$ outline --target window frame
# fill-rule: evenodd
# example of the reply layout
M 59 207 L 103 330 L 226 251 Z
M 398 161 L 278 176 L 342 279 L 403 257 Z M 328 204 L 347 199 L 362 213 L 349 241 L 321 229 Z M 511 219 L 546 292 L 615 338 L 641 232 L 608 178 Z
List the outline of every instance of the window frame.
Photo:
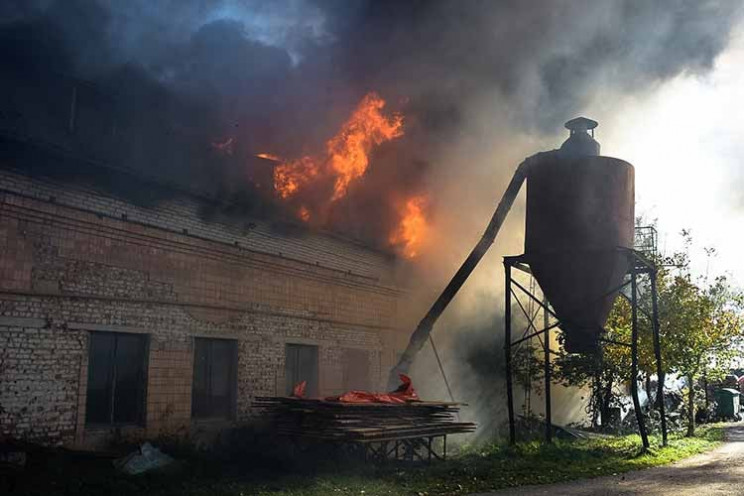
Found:
M 86 388 L 85 429 L 104 429 L 124 427 L 146 427 L 149 368 L 150 342 L 150 335 L 145 333 L 137 333 L 100 330 L 88 330 L 88 338 Z M 96 335 L 101 336 L 105 335 L 112 336 L 115 341 L 114 351 L 117 349 L 118 340 L 120 336 L 135 337 L 142 341 L 142 360 L 138 371 L 139 375 L 138 406 L 137 418 L 133 421 L 114 421 L 116 409 L 115 403 L 116 395 L 116 354 L 112 355 L 109 365 L 110 383 L 107 387 L 107 398 L 112 404 L 109 414 L 109 422 L 91 421 L 89 396 L 92 370 L 91 365 L 92 359 L 91 355 L 93 340 Z
M 231 338 L 209 337 L 197 336 L 193 338 L 193 357 L 190 417 L 192 421 L 232 421 L 236 419 L 237 415 L 237 380 L 239 364 L 238 340 Z M 231 345 L 229 374 L 227 387 L 229 392 L 228 409 L 227 415 L 210 413 L 205 415 L 200 411 L 204 405 L 197 405 L 198 400 L 195 389 L 197 382 L 197 361 L 200 342 L 209 344 L 207 364 L 208 370 L 206 373 L 207 377 L 211 377 L 211 370 L 213 358 L 214 358 L 212 344 L 215 342 L 225 342 Z M 212 398 L 211 393 L 206 396 Z M 208 389 L 211 390 L 211 381 Z
M 289 342 L 285 344 L 284 354 L 285 364 L 284 368 L 285 390 L 285 395 L 290 396 L 296 383 L 289 375 L 290 351 L 291 348 L 302 349 L 310 349 L 314 350 L 314 384 L 308 381 L 309 388 L 306 391 L 306 397 L 311 397 L 319 395 L 321 390 L 320 377 L 320 346 L 316 344 Z M 298 363 L 298 375 L 299 373 L 299 360 Z M 299 350 L 298 352 L 298 361 L 299 359 Z M 297 379 L 302 380 L 299 376 Z M 312 389 L 314 385 L 314 392 Z

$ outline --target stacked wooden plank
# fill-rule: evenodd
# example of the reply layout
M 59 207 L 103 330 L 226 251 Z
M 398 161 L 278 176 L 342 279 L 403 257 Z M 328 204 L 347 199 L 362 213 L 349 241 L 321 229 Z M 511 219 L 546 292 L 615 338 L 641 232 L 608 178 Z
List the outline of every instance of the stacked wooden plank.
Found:
M 432 402 L 417 401 L 398 404 L 374 403 L 346 403 L 333 401 L 279 397 L 257 397 L 254 402 L 254 407 L 262 409 L 277 433 L 312 439 L 345 442 L 369 442 L 392 441 L 403 439 L 438 437 L 450 434 L 472 432 L 477 427 L 474 423 L 457 421 L 457 413 L 460 405 L 456 403 Z

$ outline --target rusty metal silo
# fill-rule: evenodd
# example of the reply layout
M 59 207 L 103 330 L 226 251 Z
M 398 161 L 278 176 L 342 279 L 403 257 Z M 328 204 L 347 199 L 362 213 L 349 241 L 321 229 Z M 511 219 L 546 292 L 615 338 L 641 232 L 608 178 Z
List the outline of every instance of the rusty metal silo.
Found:
M 559 151 L 540 154 L 527 173 L 527 195 L 525 256 L 537 281 L 561 322 L 567 352 L 590 353 L 596 350 L 599 339 L 617 293 L 612 290 L 621 284 L 628 269 L 628 258 L 623 248 L 632 248 L 634 232 L 634 167 L 621 159 L 599 156 L 599 144 L 588 134 L 598 123 L 579 117 L 565 124 L 572 134 Z

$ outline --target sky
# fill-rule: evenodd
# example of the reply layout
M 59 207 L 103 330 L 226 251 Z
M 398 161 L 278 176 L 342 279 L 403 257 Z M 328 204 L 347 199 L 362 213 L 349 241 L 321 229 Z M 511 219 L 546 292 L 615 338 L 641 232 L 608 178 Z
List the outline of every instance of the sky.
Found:
M 701 276 L 729 275 L 738 285 L 744 284 L 744 262 L 742 258 L 744 234 L 744 170 L 741 163 L 744 158 L 744 26 L 738 26 L 728 47 L 716 60 L 712 71 L 703 75 L 682 74 L 641 96 L 627 97 L 616 108 L 624 109 L 619 114 L 605 115 L 600 107 L 597 117 L 601 124 L 597 134 L 604 155 L 615 156 L 632 162 L 636 169 L 636 213 L 651 222 L 656 220 L 659 231 L 659 249 L 668 255 L 682 248 L 680 233 L 682 229 L 690 229 L 693 242 L 691 254 L 694 272 Z M 703 249 L 714 247 L 717 252 L 709 258 Z

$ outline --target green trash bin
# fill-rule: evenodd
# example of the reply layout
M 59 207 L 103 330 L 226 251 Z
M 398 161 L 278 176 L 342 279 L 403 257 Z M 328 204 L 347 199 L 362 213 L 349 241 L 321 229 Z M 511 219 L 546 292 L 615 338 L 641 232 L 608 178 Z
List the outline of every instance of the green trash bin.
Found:
M 740 408 L 740 392 L 735 389 L 727 388 L 718 389 L 715 394 L 717 403 L 717 417 L 738 420 L 741 418 L 739 414 Z

